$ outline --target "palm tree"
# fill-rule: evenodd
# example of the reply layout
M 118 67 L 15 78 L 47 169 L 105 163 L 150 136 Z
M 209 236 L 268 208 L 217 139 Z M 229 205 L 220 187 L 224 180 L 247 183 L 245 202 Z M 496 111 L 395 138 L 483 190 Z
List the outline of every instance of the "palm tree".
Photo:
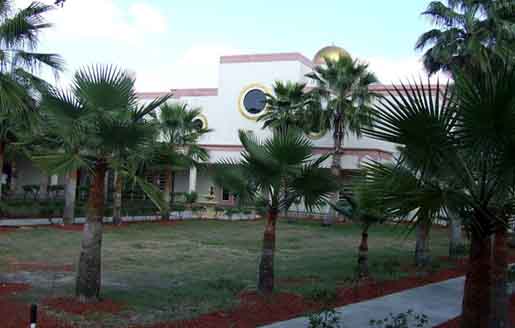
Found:
M 447 0 L 447 5 L 440 1 L 432 1 L 422 15 L 430 18 L 440 28 L 435 28 L 421 35 L 414 47 L 418 50 L 427 49 L 423 57 L 424 67 L 431 74 L 441 71 L 452 73 L 452 69 L 478 66 L 483 67 L 488 61 L 488 57 L 498 55 L 505 56 L 507 51 L 513 50 L 513 42 L 515 35 L 515 14 L 514 16 L 515 6 L 512 1 L 472 0 Z
M 315 159 L 312 152 L 312 143 L 295 131 L 281 132 L 275 133 L 272 137 L 262 141 L 256 138 L 253 134 L 240 131 L 239 138 L 244 148 L 240 161 L 224 160 L 215 169 L 215 180 L 217 184 L 236 192 L 240 200 L 257 200 L 265 204 L 267 208 L 267 219 L 263 237 L 262 252 L 259 268 L 257 288 L 261 293 L 272 293 L 274 286 L 274 262 L 276 238 L 276 224 L 279 211 L 285 207 L 289 207 L 296 200 L 303 199 L 305 205 L 308 210 L 322 206 L 328 199 L 329 194 L 336 189 L 332 175 L 326 170 L 321 168 L 322 163 L 327 159 L 328 155 Z M 288 194 L 282 187 L 287 180 Z
M 36 118 L 36 104 L 39 97 L 49 86 L 34 74 L 42 68 L 51 68 L 56 74 L 63 69 L 63 61 L 59 55 L 35 52 L 39 43 L 39 36 L 42 31 L 52 26 L 43 18 L 53 7 L 37 2 L 33 2 L 26 8 L 19 10 L 15 10 L 14 1 L 4 0 L 0 2 L 0 174 L 2 173 L 5 153 L 10 144 L 17 139 L 17 135 L 20 130 L 27 130 L 33 128 Z M 2 193 L 0 183 L 0 198 Z
M 371 122 L 370 114 L 372 109 L 371 104 L 378 95 L 368 90 L 370 86 L 378 81 L 374 74 L 369 71 L 368 65 L 362 63 L 347 56 L 342 56 L 336 61 L 326 60 L 326 65 L 316 67 L 314 73 L 306 75 L 317 83 L 317 87 L 312 91 L 314 99 L 321 99 L 325 106 L 320 105 L 321 111 L 320 122 L 322 130 L 332 130 L 334 145 L 331 168 L 334 175 L 339 179 L 341 178 L 341 160 L 343 155 L 344 137 L 349 134 L 353 134 L 359 137 L 363 127 L 370 126 Z M 324 225 L 331 225 L 334 219 L 334 212 L 330 211 L 329 215 L 324 218 Z M 332 203 L 336 203 L 339 195 L 335 193 L 332 197 Z
M 161 218 L 165 220 L 169 219 L 173 188 L 173 172 L 178 169 L 190 168 L 202 161 L 208 161 L 209 155 L 205 149 L 197 145 L 200 138 L 204 135 L 212 131 L 198 124 L 201 113 L 201 108 L 191 108 L 186 104 L 167 104 L 161 106 L 158 120 L 161 134 L 161 143 L 157 148 L 153 162 L 155 168 L 163 170 L 165 175 L 164 191 L 165 205 L 162 211 Z
M 302 83 L 287 81 L 288 82 L 275 81 L 273 88 L 274 94 L 267 94 L 267 109 L 265 113 L 257 119 L 259 122 L 263 122 L 263 128 L 271 128 L 275 130 L 287 130 L 290 128 L 303 128 L 305 124 L 303 115 L 307 105 L 310 101 L 309 94 L 306 93 L 306 84 Z
M 286 132 L 292 129 L 305 130 L 306 125 L 306 117 L 308 105 L 312 102 L 310 95 L 306 93 L 306 83 L 301 83 L 288 81 L 286 82 L 276 81 L 273 87 L 274 95 L 267 94 L 267 112 L 258 118 L 258 121 L 263 122 L 263 129 L 270 128 L 276 133 Z M 288 217 L 289 207 L 283 208 L 283 217 Z M 283 185 L 284 192 L 287 193 L 288 185 Z
M 515 68 L 507 64 L 501 67 L 493 65 L 476 73 L 479 78 L 470 79 L 462 72 L 457 73 L 453 92 L 447 87 L 433 91 L 419 84 L 399 88 L 381 101 L 374 113 L 374 129 L 367 129 L 366 134 L 376 139 L 402 145 L 401 158 L 407 160 L 419 178 L 436 177 L 440 180 L 438 187 L 442 189 L 451 208 L 456 208 L 469 214 L 464 222 L 471 234 L 471 243 L 468 272 L 466 278 L 462 318 L 462 327 L 510 327 L 507 314 L 506 275 L 507 263 L 505 234 L 509 218 L 513 213 L 515 162 L 512 150 L 515 145 L 515 94 L 512 89 L 515 82 Z M 497 238 L 494 244 L 495 262 L 491 257 L 491 236 L 495 232 Z M 401 193 L 397 195 L 409 199 L 409 193 Z
M 130 153 L 137 154 L 154 142 L 157 135 L 154 124 L 144 118 L 168 100 L 169 96 L 162 97 L 142 106 L 137 105 L 135 82 L 130 73 L 113 66 L 93 66 L 81 69 L 75 74 L 70 91 L 54 90 L 44 97 L 43 106 L 48 112 L 48 117 L 54 126 L 67 127 L 53 131 L 61 144 L 66 145 L 65 140 L 73 140 L 70 144 L 81 145 L 74 150 L 64 146 L 56 153 L 45 154 L 33 157 L 36 161 L 55 173 L 65 173 L 75 171 L 80 168 L 88 170 L 92 176 L 88 199 L 88 208 L 77 272 L 76 295 L 82 302 L 98 301 L 101 284 L 101 251 L 104 211 L 104 183 L 106 171 L 110 168 L 128 175 L 134 171 L 134 163 L 125 161 L 124 154 Z M 140 178 L 130 175 L 133 179 L 158 204 L 162 203 L 153 187 Z
M 335 207 L 336 211 L 344 215 L 350 219 L 361 225 L 361 241 L 358 250 L 358 277 L 363 278 L 368 277 L 369 273 L 368 258 L 368 242 L 369 230 L 373 225 L 382 223 L 386 220 L 387 216 L 386 210 L 377 205 L 376 200 L 376 196 L 369 195 L 369 191 L 361 187 L 355 192 L 354 196 L 344 195 L 344 200 L 338 202 Z

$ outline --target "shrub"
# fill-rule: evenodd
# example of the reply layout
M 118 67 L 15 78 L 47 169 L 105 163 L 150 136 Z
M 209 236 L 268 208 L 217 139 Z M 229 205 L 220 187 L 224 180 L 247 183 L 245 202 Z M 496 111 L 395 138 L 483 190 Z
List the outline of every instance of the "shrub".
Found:
M 309 324 L 308 328 L 337 328 L 341 327 L 340 320 L 338 313 L 333 309 L 325 309 L 320 312 L 311 314 L 308 319 L 309 319 Z
M 396 315 L 390 313 L 389 317 L 379 320 L 370 320 L 370 327 L 375 328 L 409 328 L 413 327 L 420 328 L 428 327 L 428 317 L 424 314 L 420 314 L 416 313 L 412 310 L 409 310 L 405 313 L 400 313 Z
M 337 292 L 333 289 L 319 287 L 315 287 L 307 292 L 305 295 L 306 299 L 307 299 L 313 302 L 326 305 L 334 303 L 337 297 Z

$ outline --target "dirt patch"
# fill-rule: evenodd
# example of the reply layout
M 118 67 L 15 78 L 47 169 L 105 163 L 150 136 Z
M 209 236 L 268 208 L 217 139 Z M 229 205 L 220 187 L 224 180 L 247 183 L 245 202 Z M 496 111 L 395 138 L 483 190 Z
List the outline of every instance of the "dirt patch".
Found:
M 307 277 L 290 277 L 282 279 L 279 279 L 276 281 L 277 285 L 282 287 L 286 286 L 290 286 L 292 287 L 297 286 L 301 286 L 315 283 L 320 281 L 320 277 L 314 276 L 311 276 Z
M 73 265 L 71 264 L 59 265 L 55 265 L 46 263 L 34 262 L 10 262 L 8 265 L 8 272 L 17 272 L 21 271 L 30 272 L 73 272 Z
M 78 315 L 82 315 L 94 313 L 102 313 L 115 314 L 121 312 L 124 306 L 116 303 L 110 300 L 103 300 L 97 303 L 85 304 L 78 302 L 75 298 L 62 297 L 60 298 L 45 299 L 42 303 L 46 306 L 53 309 L 63 311 L 69 313 Z

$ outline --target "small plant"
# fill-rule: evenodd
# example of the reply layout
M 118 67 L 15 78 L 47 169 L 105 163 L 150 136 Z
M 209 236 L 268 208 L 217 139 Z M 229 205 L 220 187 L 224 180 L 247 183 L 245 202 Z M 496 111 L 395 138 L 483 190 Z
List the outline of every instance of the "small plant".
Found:
M 215 208 L 215 217 L 217 217 L 222 214 L 224 213 L 225 209 L 225 208 L 217 206 Z
M 420 314 L 416 313 L 412 310 L 409 310 L 405 313 L 400 313 L 396 315 L 390 313 L 389 317 L 385 318 L 381 320 L 370 320 L 370 327 L 375 328 L 413 328 L 411 327 L 421 328 L 428 327 L 428 317 L 424 314 Z
M 24 200 L 26 199 L 27 195 L 32 195 L 34 200 L 37 200 L 40 190 L 40 186 L 38 185 L 23 185 L 22 188 L 24 192 Z
M 186 209 L 184 205 L 180 204 L 179 204 L 172 206 L 172 211 L 177 212 L 179 216 L 180 219 L 184 218 L 183 217 L 183 213 Z
M 338 313 L 333 309 L 324 309 L 318 313 L 314 313 L 309 316 L 309 324 L 308 328 L 341 328 L 340 319 Z
M 239 209 L 235 208 L 227 208 L 225 211 L 225 213 L 230 220 L 232 220 L 233 215 L 240 213 Z
M 328 305 L 334 303 L 337 297 L 337 292 L 333 289 L 319 287 L 315 287 L 307 292 L 305 295 L 306 299 L 319 304 Z

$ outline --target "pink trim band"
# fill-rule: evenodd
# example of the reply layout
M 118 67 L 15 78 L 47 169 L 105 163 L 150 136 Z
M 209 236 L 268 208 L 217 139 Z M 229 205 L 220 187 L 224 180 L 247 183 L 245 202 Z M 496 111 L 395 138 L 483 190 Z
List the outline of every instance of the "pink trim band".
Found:
M 393 153 L 379 149 L 370 148 L 343 148 L 343 155 L 358 156 L 360 160 L 367 156 L 382 160 L 391 160 L 393 157 Z M 243 146 L 239 145 L 221 145 L 213 144 L 209 145 L 205 144 L 203 145 L 199 145 L 207 150 L 216 151 L 239 152 L 243 151 Z M 320 155 L 329 153 L 333 151 L 333 147 L 315 147 L 312 153 Z
M 300 53 L 277 53 L 273 54 L 260 54 L 240 55 L 220 56 L 220 64 L 242 63 L 263 62 L 269 62 L 292 61 L 297 61 L 302 63 L 306 66 L 311 68 L 315 67 L 314 66 L 313 62 L 306 57 Z
M 193 88 L 191 89 L 172 89 L 166 93 L 166 91 L 160 92 L 143 92 L 137 93 L 138 98 L 156 98 L 164 96 L 169 93 L 172 93 L 172 97 L 177 99 L 184 97 L 203 97 L 218 96 L 218 89 L 214 88 Z

